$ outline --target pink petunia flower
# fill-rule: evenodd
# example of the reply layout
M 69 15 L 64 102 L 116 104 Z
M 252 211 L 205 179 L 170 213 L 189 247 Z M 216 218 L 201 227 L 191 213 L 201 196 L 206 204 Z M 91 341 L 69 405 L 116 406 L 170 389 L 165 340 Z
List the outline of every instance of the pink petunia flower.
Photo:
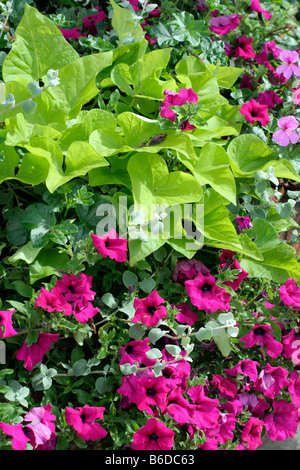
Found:
M 264 421 L 268 436 L 272 441 L 276 440 L 281 441 L 292 437 L 296 434 L 298 427 L 298 414 L 296 406 L 292 403 L 288 403 L 284 400 L 274 400 L 272 406 L 274 410 L 272 414 L 265 416 Z
M 289 278 L 288 278 L 284 285 L 279 288 L 279 295 L 282 300 L 284 303 L 286 305 L 300 309 L 300 288 L 296 282 L 295 279 Z
M 272 137 L 274 141 L 280 143 L 278 144 L 285 147 L 290 143 L 294 144 L 298 142 L 300 137 L 295 131 L 299 125 L 299 123 L 294 116 L 289 116 L 278 119 L 278 126 L 280 130 L 274 132 Z
M 245 445 L 247 450 L 255 450 L 262 445 L 261 436 L 263 428 L 265 424 L 263 421 L 255 417 L 250 417 L 248 421 L 243 425 L 243 429 L 241 435 L 241 442 Z
M 207 313 L 212 313 L 218 311 L 226 311 L 230 310 L 230 295 L 225 289 L 220 287 L 216 285 L 216 281 L 214 277 L 210 275 L 204 276 L 199 273 L 195 278 L 191 280 L 185 281 L 185 285 L 187 293 L 189 296 L 192 304 L 198 308 L 199 310 L 203 310 Z
M 293 102 L 299 106 L 300 104 L 300 88 L 297 88 L 293 93 L 292 98 L 292 102 Z
M 114 259 L 118 262 L 125 262 L 127 258 L 128 244 L 128 240 L 123 238 L 119 237 L 115 230 L 112 228 L 109 233 L 99 236 L 92 234 L 91 236 L 94 246 L 103 257 L 108 257 Z
M 24 416 L 23 423 L 12 425 L 2 422 L 0 422 L 0 429 L 7 435 L 12 437 L 11 445 L 14 450 L 26 450 L 26 444 L 30 443 L 34 449 L 38 450 L 43 448 L 48 448 L 50 442 L 56 441 L 55 428 L 53 421 L 56 421 L 56 416 L 52 414 L 52 407 L 50 403 L 42 407 L 34 407 Z
M 78 407 L 74 409 L 70 407 L 66 407 L 65 414 L 66 421 L 68 425 L 73 427 L 77 432 L 76 436 L 85 440 L 89 440 L 93 441 L 104 438 L 107 434 L 106 430 L 98 423 L 94 421 L 98 419 L 103 420 L 103 414 L 105 410 L 105 407 L 97 407 L 86 405 L 82 407 Z
M 256 100 L 252 99 L 250 101 L 243 104 L 239 110 L 241 114 L 245 116 L 245 117 L 248 122 L 253 124 L 255 121 L 259 121 L 263 126 L 267 125 L 270 121 L 269 115 L 268 112 L 268 106 L 259 104 Z
M 297 76 L 298 78 L 300 75 L 300 67 L 296 64 L 299 60 L 299 55 L 297 51 L 293 51 L 285 50 L 280 53 L 279 58 L 283 63 L 276 68 L 276 72 L 279 74 L 283 74 L 283 75 L 286 79 L 290 79 L 293 74 Z
M 260 13 L 265 16 L 266 19 L 270 19 L 272 18 L 272 14 L 268 13 L 270 12 L 266 10 L 263 10 L 260 4 L 260 1 L 258 0 L 251 0 L 251 3 L 250 10 L 255 12 Z
M 255 53 L 252 48 L 252 46 L 253 38 L 247 38 L 244 36 L 242 36 L 237 38 L 237 45 L 235 49 L 234 56 L 235 57 L 242 57 L 246 59 L 254 58 L 256 54 Z
M 0 340 L 3 336 L 4 338 L 13 336 L 17 334 L 17 333 L 13 327 L 12 318 L 13 313 L 15 313 L 15 310 L 10 311 L 0 311 L 0 327 L 2 327 L 4 327 L 4 333 L 1 328 L 0 329 Z
M 254 389 L 258 391 L 263 393 L 266 398 L 270 398 L 274 399 L 280 393 L 283 388 L 287 386 L 289 382 L 287 379 L 289 372 L 288 370 L 281 367 L 272 367 L 268 362 L 264 369 L 260 373 L 254 385 Z
M 235 13 L 230 15 L 224 16 L 215 17 L 210 20 L 210 26 L 208 26 L 209 29 L 215 33 L 221 35 L 225 35 L 229 33 L 229 31 L 235 30 L 238 26 L 240 23 L 240 21 L 243 17 Z
M 270 90 L 266 92 L 260 92 L 258 95 L 257 100 L 259 104 L 261 104 L 268 105 L 266 106 L 270 109 L 274 109 L 277 104 L 279 104 L 283 103 L 283 100 L 272 90 Z
M 263 348 L 266 348 L 266 352 L 273 358 L 275 359 L 281 354 L 283 349 L 283 345 L 277 341 L 276 341 L 274 337 L 271 333 L 272 330 L 270 325 L 264 325 L 256 324 L 252 330 L 240 339 L 240 341 L 245 342 L 244 348 L 246 349 L 258 345 Z
M 152 327 L 157 324 L 159 320 L 167 316 L 167 308 L 164 306 L 165 300 L 161 298 L 155 289 L 146 298 L 140 299 L 134 298 L 134 307 L 136 310 L 134 317 L 130 320 L 134 323 L 141 321 L 145 326 Z
M 238 397 L 243 406 L 247 407 L 248 411 L 251 412 L 252 415 L 261 417 L 262 419 L 265 415 L 265 412 L 270 408 L 270 404 L 264 399 L 259 397 L 253 393 L 249 393 L 246 391 L 239 393 Z
M 31 411 L 24 416 L 24 430 L 26 435 L 30 437 L 31 434 L 30 442 L 33 447 L 38 449 L 42 446 L 46 445 L 53 440 L 56 440 L 55 431 L 55 426 L 53 421 L 56 421 L 56 416 L 52 414 L 52 407 L 50 403 L 46 405 L 41 407 L 35 407 L 31 409 Z M 27 433 L 30 429 L 31 433 Z
M 164 451 L 172 449 L 174 442 L 174 438 L 175 432 L 167 427 L 164 423 L 155 418 L 151 418 L 147 421 L 146 425 L 139 429 L 133 436 L 133 442 L 130 447 L 133 450 Z
M 289 81 L 281 74 L 277 73 L 273 66 L 272 66 L 270 62 L 267 61 L 265 65 L 266 69 L 268 69 L 267 74 L 268 79 L 272 85 L 279 86 L 280 84 L 282 85 L 287 83 Z
M 33 345 L 29 346 L 27 344 L 25 340 L 20 350 L 16 351 L 15 355 L 18 360 L 24 360 L 24 367 L 29 371 L 31 371 L 33 367 L 41 361 L 45 354 L 49 351 L 50 347 L 53 342 L 57 342 L 60 334 L 52 334 L 43 332 L 45 333 L 39 333 L 37 342 L 32 344 Z

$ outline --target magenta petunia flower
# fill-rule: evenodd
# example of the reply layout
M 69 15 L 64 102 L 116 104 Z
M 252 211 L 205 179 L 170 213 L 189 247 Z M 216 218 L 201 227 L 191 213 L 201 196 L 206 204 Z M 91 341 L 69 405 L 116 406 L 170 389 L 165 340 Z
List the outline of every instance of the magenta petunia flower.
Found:
M 109 233 L 99 236 L 93 234 L 91 235 L 94 246 L 103 257 L 108 257 L 114 259 L 118 262 L 125 262 L 127 258 L 128 244 L 128 240 L 123 238 L 119 237 L 115 230 L 112 228 Z
M 234 436 L 234 430 L 237 422 L 235 414 L 231 413 L 224 412 L 220 412 L 218 420 L 215 425 L 206 431 L 206 436 L 211 438 L 215 437 L 221 444 L 227 443 L 228 439 L 233 440 Z
M 254 58 L 256 54 L 253 50 L 252 46 L 253 38 L 247 38 L 244 36 L 242 36 L 237 38 L 237 45 L 235 49 L 234 56 L 235 57 L 242 57 L 246 59 Z
M 201 429 L 210 428 L 216 425 L 220 413 L 218 408 L 219 404 L 219 400 L 210 398 L 205 395 L 204 388 L 201 384 L 188 389 L 187 393 L 193 401 L 194 407 L 190 409 L 192 410 L 191 422 L 195 425 Z
M 297 51 L 293 51 L 285 50 L 280 53 L 279 58 L 283 63 L 276 68 L 276 72 L 279 74 L 283 74 L 283 75 L 286 79 L 290 79 L 293 74 L 297 76 L 298 78 L 300 75 L 300 67 L 296 64 L 299 60 L 299 55 Z
M 268 13 L 270 12 L 266 10 L 263 10 L 260 4 L 260 1 L 258 0 L 251 0 L 251 2 L 250 11 L 254 11 L 255 12 L 260 13 L 265 16 L 266 19 L 270 19 L 272 18 L 272 14 Z
M 262 431 L 265 425 L 263 421 L 255 417 L 251 416 L 245 424 L 243 424 L 243 429 L 241 435 L 241 440 L 243 444 L 247 450 L 255 450 L 262 444 L 261 437 Z
M 236 252 L 229 250 L 225 250 L 225 249 L 221 251 L 220 256 L 220 264 L 227 263 L 229 259 L 233 260 L 233 258 Z
M 4 422 L 0 422 L 0 429 L 7 435 L 12 437 L 11 445 L 14 450 L 25 450 L 26 448 L 26 444 L 30 441 L 29 437 L 26 436 L 22 424 L 13 424 L 15 425 L 8 424 Z
M 269 91 L 259 93 L 257 99 L 258 103 L 261 104 L 268 105 L 266 106 L 270 109 L 274 109 L 277 104 L 279 104 L 283 103 L 283 101 L 273 90 L 269 90 Z
M 182 360 L 178 360 L 174 363 L 168 364 L 162 370 L 162 375 L 167 379 L 165 383 L 169 390 L 175 390 L 173 389 L 182 390 L 186 390 L 187 386 L 187 380 L 190 376 L 191 368 L 190 363 L 183 358 Z M 163 355 L 161 359 L 167 362 L 176 359 L 168 353 L 165 348 L 161 351 Z M 181 354 L 184 358 L 184 352 L 181 352 Z
M 300 309 L 300 288 L 296 282 L 295 279 L 289 278 L 288 278 L 284 285 L 279 288 L 279 295 L 282 300 L 284 303 L 286 305 Z
M 165 304 L 165 301 L 162 297 L 161 298 L 155 289 L 146 298 L 140 299 L 134 298 L 134 307 L 136 310 L 134 317 L 130 320 L 134 323 L 141 321 L 145 326 L 152 327 L 156 325 L 160 319 L 167 317 L 167 308 L 161 304 Z
M 244 348 L 246 349 L 257 345 L 263 348 L 266 348 L 266 352 L 273 358 L 275 359 L 281 354 L 283 349 L 283 345 L 277 341 L 276 341 L 274 337 L 271 333 L 272 330 L 270 325 L 264 325 L 256 324 L 252 330 L 240 339 L 240 341 L 245 342 Z
M 87 300 L 93 300 L 96 294 L 97 293 L 91 290 L 92 284 L 92 276 L 88 276 L 81 272 L 79 275 L 80 276 L 64 274 L 62 278 L 57 281 L 54 287 L 51 292 L 64 294 L 65 299 L 69 302 L 74 302 L 83 297 Z
M 193 259 L 188 260 L 184 259 L 185 260 L 178 260 L 175 268 L 172 275 L 172 281 L 183 285 L 186 280 L 195 278 L 198 273 L 200 273 L 207 276 L 210 272 L 208 268 L 200 261 Z
M 142 340 L 137 340 L 128 342 L 125 346 L 119 348 L 119 354 L 121 358 L 119 365 L 125 364 L 126 363 L 133 364 L 137 362 L 146 366 L 150 366 L 156 363 L 156 359 L 149 359 L 146 354 L 147 351 L 151 350 L 151 347 L 149 345 L 149 339 L 148 337 Z
M 186 324 L 192 326 L 198 319 L 198 314 L 192 311 L 186 303 L 181 303 L 177 305 L 171 305 L 172 309 L 175 306 L 178 311 L 179 309 L 179 313 L 176 314 L 176 319 L 179 323 Z
M 268 112 L 268 106 L 259 104 L 256 100 L 252 99 L 250 101 L 243 104 L 239 110 L 241 114 L 245 116 L 245 118 L 248 122 L 253 124 L 255 121 L 259 121 L 263 126 L 267 125 L 270 121 L 269 115 Z
M 38 297 L 35 302 L 35 306 L 36 308 L 40 307 L 48 312 L 60 312 L 64 311 L 66 315 L 71 313 L 71 305 L 67 301 L 65 297 L 63 296 L 59 290 L 55 290 L 55 288 L 49 291 L 42 287 Z
M 274 412 L 264 417 L 264 421 L 268 436 L 272 441 L 276 440 L 281 441 L 292 437 L 296 434 L 298 427 L 298 412 L 296 406 L 292 403 L 288 403 L 284 400 L 275 400 L 272 405 Z
M 222 284 L 229 286 L 235 291 L 238 289 L 242 282 L 242 281 L 248 277 L 249 273 L 242 269 L 238 260 L 234 259 L 229 268 L 231 270 L 237 270 L 239 269 L 241 271 L 234 280 L 230 281 L 224 281 Z M 220 264 L 220 268 L 223 269 L 226 265 L 226 263 Z
M 64 29 L 60 27 L 57 28 L 62 32 L 62 33 L 65 39 L 69 40 L 70 39 L 78 39 L 85 36 L 85 33 L 81 33 L 79 28 L 77 27 L 76 27 L 72 29 Z
M 300 350 L 299 352 L 300 338 L 300 331 L 296 331 L 296 329 L 292 329 L 288 334 L 284 335 L 283 335 L 281 340 L 283 345 L 283 357 L 287 359 L 292 359 L 292 362 L 295 363 L 299 364 L 300 362 L 299 356 Z
M 41 361 L 45 354 L 49 351 L 50 347 L 53 342 L 57 342 L 60 334 L 52 334 L 43 332 L 45 333 L 39 333 L 37 342 L 32 344 L 33 345 L 29 346 L 27 344 L 25 340 L 22 346 L 15 354 L 16 358 L 19 360 L 24 360 L 24 367 L 29 371 L 31 371 L 33 367 Z
M 208 5 L 206 4 L 205 0 L 197 0 L 197 4 L 196 7 L 199 12 L 201 12 L 207 9 L 208 9 Z
M 73 427 L 77 432 L 76 436 L 85 440 L 89 440 L 93 441 L 104 438 L 107 434 L 106 430 L 97 422 L 94 422 L 98 419 L 103 420 L 103 414 L 105 410 L 105 407 L 97 407 L 86 405 L 82 407 L 78 407 L 74 409 L 70 407 L 66 407 L 65 411 L 65 415 L 66 421 L 68 425 Z
M 262 64 L 266 64 L 268 63 L 269 53 L 271 53 L 276 60 L 278 59 L 281 52 L 282 52 L 282 48 L 278 46 L 277 46 L 275 41 L 270 41 L 272 42 L 267 42 L 263 44 L 262 48 L 260 53 L 255 56 L 255 59 L 257 63 Z
M 136 404 L 139 394 L 143 392 L 144 388 L 139 384 L 139 378 L 143 377 L 144 375 L 138 372 L 136 375 L 132 374 L 123 376 L 122 379 L 122 385 L 117 389 L 117 393 L 123 396 L 124 399 L 127 405 Z M 148 371 L 148 374 L 145 375 L 153 377 L 154 375 L 152 371 Z
M 219 374 L 213 374 L 213 378 L 210 382 L 210 383 L 214 388 L 218 389 L 219 396 L 222 398 L 234 399 L 236 398 L 238 393 L 236 381 L 230 378 L 226 378 Z
M 187 89 L 188 88 L 183 88 L 177 93 L 167 89 L 164 92 L 165 98 L 162 102 L 160 106 L 161 107 L 160 112 L 160 117 L 168 119 L 175 123 L 177 115 L 171 108 L 173 106 L 182 106 L 188 103 L 197 103 L 198 99 L 198 96 L 191 88 Z M 195 128 L 195 126 L 191 125 L 188 120 L 181 123 L 181 131 L 191 130 Z
M 153 411 L 151 406 L 157 407 L 163 412 L 166 407 L 167 403 L 167 395 L 169 391 L 166 381 L 167 379 L 163 376 L 156 377 L 143 377 L 139 378 L 138 383 L 140 387 L 140 391 L 135 398 L 135 402 L 137 406 L 140 411 L 146 411 L 149 415 L 153 415 Z
M 251 381 L 255 382 L 257 378 L 258 373 L 257 371 L 257 367 L 259 367 L 259 362 L 247 359 L 246 359 L 240 361 L 233 367 L 229 369 L 227 368 L 223 370 L 228 374 L 228 375 L 236 377 L 238 375 L 236 374 L 241 374 L 250 378 Z
M 270 398 L 274 399 L 277 395 L 278 396 L 282 389 L 290 383 L 287 379 L 289 372 L 288 370 L 281 367 L 272 367 L 268 362 L 264 369 L 260 373 L 254 385 L 254 389 L 258 391 L 263 393 L 266 398 Z
M 218 450 L 218 441 L 214 438 L 207 438 L 204 444 L 200 444 L 198 448 L 198 450 Z
M 239 217 L 235 217 L 235 221 L 237 224 L 240 231 L 244 230 L 245 229 L 249 229 L 253 227 L 251 220 L 251 218 L 247 216 L 237 216 Z
M 12 315 L 17 311 L 13 310 L 11 311 L 0 311 L 0 327 L 3 327 L 4 327 L 4 331 L 3 333 L 2 328 L 0 328 L 0 340 L 3 336 L 4 338 L 13 336 L 17 334 L 17 333 L 13 327 L 12 319 Z
M 82 19 L 84 28 L 90 28 L 94 23 L 101 22 L 106 18 L 106 15 L 104 11 L 100 11 L 100 10 L 99 6 L 96 6 L 98 13 L 93 15 L 89 15 L 80 19 Z
M 290 142 L 294 144 L 298 142 L 300 137 L 298 133 L 294 132 L 299 125 L 299 123 L 294 116 L 286 116 L 278 120 L 278 126 L 280 130 L 274 132 L 272 137 L 274 141 L 279 143 L 279 145 L 286 147 Z
M 93 307 L 93 306 L 83 295 L 82 298 L 78 298 L 76 301 L 72 302 L 72 308 L 71 313 L 73 313 L 79 323 L 86 324 L 89 319 L 94 317 L 100 310 L 99 308 Z
M 208 26 L 209 29 L 215 33 L 221 35 L 225 35 L 229 33 L 229 31 L 235 30 L 238 26 L 240 23 L 240 21 L 243 17 L 235 13 L 230 15 L 225 16 L 221 16 L 213 18 L 210 21 L 210 26 Z
M 172 449 L 174 442 L 174 438 L 175 432 L 167 427 L 164 423 L 155 418 L 151 418 L 147 421 L 146 425 L 139 429 L 133 436 L 133 442 L 130 447 L 133 450 L 163 451 Z
M 299 409 L 300 407 L 300 380 L 299 371 L 295 370 L 291 372 L 291 373 L 288 386 L 288 390 L 291 395 L 291 399 L 293 404 Z
M 203 310 L 207 313 L 212 313 L 218 311 L 226 311 L 230 310 L 230 295 L 225 289 L 220 287 L 216 285 L 216 281 L 214 277 L 210 275 L 204 276 L 199 273 L 195 278 L 191 280 L 185 281 L 185 285 L 187 293 L 189 296 L 192 304 L 198 308 L 199 310 Z

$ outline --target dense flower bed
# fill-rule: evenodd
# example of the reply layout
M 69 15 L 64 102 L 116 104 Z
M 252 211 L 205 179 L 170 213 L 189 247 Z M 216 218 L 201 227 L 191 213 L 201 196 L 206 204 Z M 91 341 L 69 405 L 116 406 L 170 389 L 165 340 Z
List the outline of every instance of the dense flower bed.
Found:
M 1 58 L 0 201 L 2 212 L 0 248 L 2 259 L 0 266 L 0 450 L 56 450 L 79 449 L 118 450 L 257 450 L 265 437 L 278 442 L 294 436 L 298 430 L 300 402 L 300 318 L 299 226 L 295 220 L 300 195 L 299 156 L 300 31 L 297 2 L 219 1 L 172 2 L 165 0 L 153 5 L 139 0 L 110 1 L 102 4 L 62 1 L 60 5 L 13 1 L 0 4 L 2 11 Z M 288 240 L 279 236 L 289 231 Z

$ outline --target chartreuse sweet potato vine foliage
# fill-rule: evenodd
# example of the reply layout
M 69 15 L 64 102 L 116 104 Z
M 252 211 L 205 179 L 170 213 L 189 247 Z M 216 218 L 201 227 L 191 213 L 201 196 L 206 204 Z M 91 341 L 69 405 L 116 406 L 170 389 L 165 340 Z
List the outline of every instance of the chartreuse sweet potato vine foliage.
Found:
M 299 351 L 300 270 L 295 248 L 277 235 L 297 226 L 292 210 L 299 198 L 299 161 L 297 157 L 298 95 L 289 98 L 299 85 L 298 46 L 280 36 L 280 21 L 289 14 L 287 2 L 276 1 L 274 17 L 255 0 L 239 2 L 197 1 L 192 12 L 178 10 L 167 1 L 157 4 L 109 0 L 104 14 L 100 6 L 77 15 L 41 13 L 32 2 L 1 2 L 3 24 L 1 37 L 0 176 L 1 231 L 0 392 L 0 449 L 127 449 L 138 450 L 257 449 L 264 435 L 275 441 L 296 435 L 300 402 Z M 281 199 L 283 185 L 290 184 L 287 200 Z M 261 28 L 253 35 L 256 53 L 248 39 L 256 27 Z M 272 78 L 263 71 L 273 67 Z

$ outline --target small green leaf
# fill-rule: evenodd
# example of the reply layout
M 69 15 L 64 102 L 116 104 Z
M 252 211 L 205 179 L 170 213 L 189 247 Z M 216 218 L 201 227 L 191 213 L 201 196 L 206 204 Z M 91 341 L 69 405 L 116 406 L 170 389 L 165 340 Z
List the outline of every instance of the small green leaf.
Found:
M 21 106 L 24 113 L 29 114 L 34 114 L 37 108 L 37 105 L 35 101 L 31 100 L 26 100 L 28 101 L 24 101 Z

